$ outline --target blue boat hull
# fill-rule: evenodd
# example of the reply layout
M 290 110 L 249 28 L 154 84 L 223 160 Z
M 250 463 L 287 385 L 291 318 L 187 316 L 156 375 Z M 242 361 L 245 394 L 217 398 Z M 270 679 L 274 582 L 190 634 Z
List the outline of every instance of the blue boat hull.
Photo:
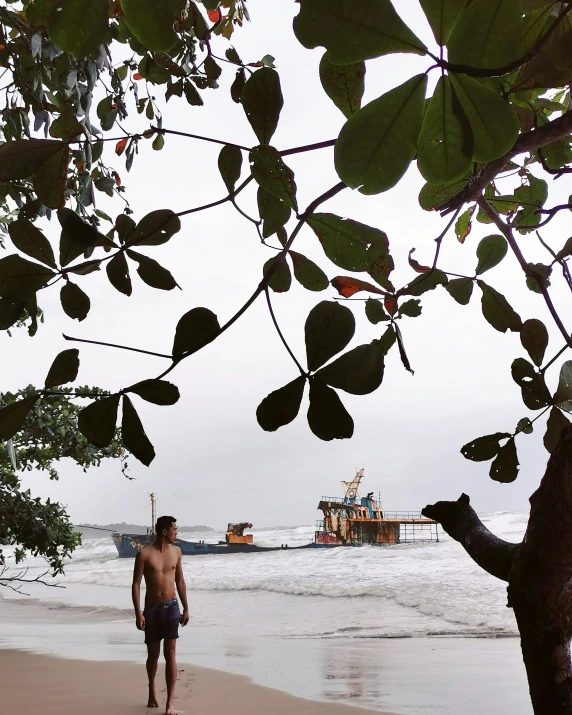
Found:
M 313 548 L 317 545 L 310 543 L 302 546 L 292 547 L 285 546 L 273 547 L 263 547 L 252 544 L 238 544 L 194 542 L 190 542 L 182 540 L 178 540 L 174 543 L 181 548 L 182 554 L 186 556 L 195 555 L 264 552 Z M 147 535 L 137 534 L 125 534 L 113 533 L 112 537 L 120 558 L 134 558 L 139 551 L 152 542 Z

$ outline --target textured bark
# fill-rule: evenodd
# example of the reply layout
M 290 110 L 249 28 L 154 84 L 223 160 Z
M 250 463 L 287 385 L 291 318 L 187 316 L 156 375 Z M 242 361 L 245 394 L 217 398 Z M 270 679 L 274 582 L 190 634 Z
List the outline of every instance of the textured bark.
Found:
M 550 459 L 540 486 L 530 498 L 531 512 L 526 532 L 521 544 L 512 544 L 498 539 L 481 523 L 465 495 L 455 502 L 438 502 L 423 509 L 423 514 L 438 521 L 449 535 L 460 543 L 474 560 L 489 573 L 508 582 L 508 606 L 513 608 L 520 633 L 523 657 L 528 677 L 531 699 L 535 715 L 572 715 L 572 667 L 570 649 L 572 634 L 572 428 L 567 428 Z

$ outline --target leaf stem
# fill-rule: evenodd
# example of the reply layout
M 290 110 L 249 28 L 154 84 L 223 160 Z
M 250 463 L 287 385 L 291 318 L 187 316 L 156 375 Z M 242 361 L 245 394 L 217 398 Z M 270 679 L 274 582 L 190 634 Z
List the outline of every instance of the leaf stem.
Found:
M 307 377 L 308 375 L 303 369 L 301 365 L 297 359 L 286 341 L 275 316 L 271 302 L 270 293 L 267 285 L 264 290 L 266 297 L 268 308 L 273 322 L 279 336 L 282 342 L 288 353 L 298 368 L 300 372 L 303 377 Z
M 63 334 L 62 334 L 65 340 L 70 341 L 97 345 L 116 348 L 135 352 L 168 359 L 172 359 L 172 355 L 163 354 L 118 344 L 113 344 L 105 342 L 77 338 Z

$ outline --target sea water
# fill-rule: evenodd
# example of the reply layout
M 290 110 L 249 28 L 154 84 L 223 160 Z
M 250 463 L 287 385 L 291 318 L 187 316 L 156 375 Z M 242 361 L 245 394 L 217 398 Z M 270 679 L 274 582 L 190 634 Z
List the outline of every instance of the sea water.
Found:
M 513 611 L 506 606 L 506 585 L 478 567 L 459 544 L 441 532 L 439 542 L 376 547 L 288 550 L 243 554 L 187 556 L 182 558 L 191 614 L 189 636 L 180 639 L 180 655 L 193 663 L 249 675 L 257 682 L 319 699 L 349 699 L 355 704 L 407 713 L 452 713 L 503 712 L 518 705 L 522 713 L 529 712 L 524 674 L 518 650 L 517 630 Z M 138 632 L 134 629 L 130 590 L 134 559 L 119 559 L 110 535 L 86 540 L 67 563 L 65 575 L 54 580 L 62 589 L 35 585 L 25 588 L 32 598 L 61 622 L 56 643 L 49 625 L 25 629 L 16 623 L 3 629 L 0 644 L 79 657 L 138 660 L 144 656 Z M 255 544 L 267 546 L 300 546 L 313 540 L 313 525 L 253 530 Z M 495 535 L 515 543 L 522 539 L 528 518 L 526 512 L 502 512 L 480 516 Z M 218 542 L 225 534 L 216 532 L 181 534 L 181 539 Z M 500 682 L 490 703 L 479 684 L 483 678 Z M 28 558 L 28 578 L 40 574 L 46 567 L 40 559 Z M 467 658 L 466 670 L 454 692 L 450 674 Z M 82 621 L 81 636 L 69 618 Z M 474 669 L 480 661 L 488 665 L 485 673 Z M 4 595 L 25 602 L 20 595 L 4 591 Z

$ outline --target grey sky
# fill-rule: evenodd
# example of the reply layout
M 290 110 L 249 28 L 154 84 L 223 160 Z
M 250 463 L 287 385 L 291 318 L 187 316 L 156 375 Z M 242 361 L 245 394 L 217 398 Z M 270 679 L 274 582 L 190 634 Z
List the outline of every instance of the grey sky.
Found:
M 423 316 L 401 321 L 404 338 L 415 376 L 404 371 L 395 347 L 387 359 L 384 382 L 379 390 L 366 397 L 340 396 L 355 419 L 354 439 L 325 444 L 312 435 L 305 420 L 306 399 L 296 421 L 272 435 L 257 426 L 255 410 L 262 397 L 296 377 L 296 367 L 283 349 L 261 298 L 225 336 L 179 366 L 171 376 L 183 395 L 175 407 L 157 407 L 137 400 L 137 408 L 158 455 L 149 469 L 131 460 L 131 482 L 123 478 L 117 465 L 108 464 L 84 474 L 72 464 L 62 464 L 60 483 L 49 482 L 42 474 L 27 475 L 23 482 L 35 493 L 65 502 L 74 521 L 147 523 L 149 491 L 157 493 L 159 512 L 172 513 L 183 523 L 222 526 L 233 520 L 249 520 L 258 526 L 312 523 L 320 494 L 338 494 L 340 480 L 352 478 L 354 468 L 365 467 L 365 490 L 381 491 L 386 509 L 418 509 L 428 502 L 470 494 L 477 511 L 524 509 L 544 469 L 547 455 L 542 445 L 544 419 L 534 434 L 517 438 L 522 467 L 517 483 L 501 486 L 488 478 L 488 463 L 469 463 L 458 453 L 461 446 L 479 435 L 512 429 L 527 412 L 510 377 L 511 360 L 524 354 L 518 335 L 501 335 L 482 319 L 478 290 L 468 307 L 460 307 L 442 289 L 422 296 Z M 165 293 L 146 287 L 135 274 L 133 296 L 128 299 L 110 287 L 103 270 L 79 281 L 92 300 L 91 313 L 80 325 L 64 317 L 55 289 L 39 296 L 47 317 L 33 341 L 22 330 L 4 340 L 3 391 L 42 381 L 55 354 L 69 346 L 60 333 L 169 352 L 178 318 L 192 307 L 207 306 L 225 322 L 250 295 L 271 252 L 259 244 L 254 228 L 227 205 L 183 218 L 183 230 L 165 246 L 144 250 L 171 270 L 184 290 Z M 253 21 L 234 36 L 239 55 L 250 62 L 272 53 L 280 74 L 285 103 L 273 144 L 282 149 L 336 137 L 345 119 L 321 90 L 317 68 L 323 50 L 307 51 L 296 42 L 290 24 L 299 7 L 289 0 L 247 0 Z M 226 192 L 217 170 L 218 146 L 167 135 L 164 151 L 157 153 L 144 141 L 129 176 L 121 159 L 114 162 L 125 183 L 136 220 L 157 207 L 179 211 L 222 198 Z M 407 265 L 407 252 L 415 246 L 417 260 L 430 263 L 443 220 L 418 208 L 417 195 L 423 183 L 414 164 L 402 182 L 390 192 L 369 198 L 347 190 L 321 208 L 386 230 L 397 267 L 393 280 L 398 286 L 415 277 Z M 191 108 L 175 97 L 168 104 L 163 126 L 254 146 L 256 140 L 240 106 L 230 101 L 228 89 L 235 73 L 225 64 L 220 90 L 204 93 L 205 108 Z M 81 365 L 78 383 L 113 389 L 159 374 L 166 365 L 163 360 L 110 349 L 79 345 Z M 547 355 L 553 355 L 563 344 L 553 330 L 541 297 L 529 292 L 512 254 L 484 278 L 502 292 L 509 281 L 514 306 L 524 319 L 537 316 L 545 321 L 552 338 Z M 289 293 L 273 296 L 275 311 L 289 343 L 299 357 L 304 358 L 303 327 L 307 313 L 319 300 L 334 298 L 333 288 L 314 295 L 295 284 Z M 336 183 L 332 149 L 288 157 L 295 174 L 301 207 Z M 368 62 L 364 103 L 430 66 L 426 58 L 395 55 Z M 449 234 L 443 250 L 442 268 L 473 273 L 478 239 L 495 232 L 477 223 L 463 247 Z M 346 273 L 325 259 L 312 230 L 304 228 L 294 248 L 320 263 L 330 277 Z M 425 42 L 432 43 L 431 33 L 415 0 L 399 2 L 399 12 Z M 385 326 L 372 326 L 365 317 L 363 301 L 352 303 L 358 326 L 352 347 L 379 336 Z M 547 260 L 532 234 L 521 239 L 528 260 Z M 255 216 L 255 189 L 240 196 L 240 205 Z M 99 193 L 100 207 L 115 217 L 122 207 Z M 135 112 L 128 126 L 143 130 L 146 125 Z M 549 235 L 562 235 L 557 222 Z M 566 295 L 555 293 L 561 306 Z M 558 374 L 549 374 L 553 386 Z

